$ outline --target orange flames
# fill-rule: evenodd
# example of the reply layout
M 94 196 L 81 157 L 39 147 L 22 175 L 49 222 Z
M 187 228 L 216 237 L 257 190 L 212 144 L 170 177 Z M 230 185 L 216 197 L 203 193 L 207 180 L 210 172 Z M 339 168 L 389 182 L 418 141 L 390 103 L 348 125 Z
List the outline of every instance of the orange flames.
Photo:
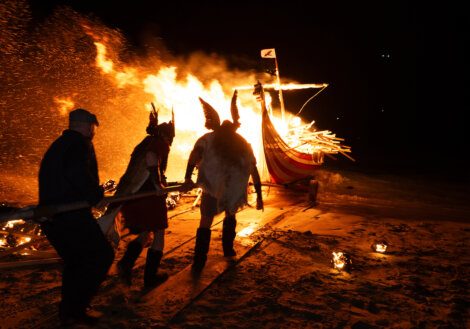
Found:
M 222 82 L 214 78 L 201 80 L 200 75 L 197 76 L 187 69 L 181 69 L 177 65 L 155 64 L 155 69 L 133 65 L 124 64 L 118 61 L 119 57 L 113 49 L 115 45 L 110 42 L 114 38 L 107 36 L 98 36 L 89 27 L 84 26 L 87 34 L 93 39 L 96 50 L 95 64 L 102 74 L 110 78 L 115 86 L 128 92 L 130 97 L 137 100 L 135 111 L 145 111 L 143 104 L 153 102 L 159 109 L 159 122 L 170 121 L 172 108 L 174 109 L 176 134 L 169 160 L 169 175 L 181 175 L 184 163 L 197 138 L 208 132 L 204 126 L 205 120 L 198 98 L 201 97 L 212 105 L 218 112 L 221 120 L 231 120 L 230 105 L 233 89 L 240 90 L 238 100 L 241 126 L 238 131 L 251 144 L 257 159 L 262 179 L 269 179 L 262 150 L 260 105 L 256 101 L 252 94 L 254 78 L 251 74 L 233 74 Z M 281 137 L 293 148 L 310 153 L 317 152 L 338 153 L 338 149 L 348 153 L 350 150 L 338 147 L 336 137 L 327 131 L 322 134 L 306 134 L 306 129 L 310 129 L 314 123 L 306 124 L 299 117 L 289 116 L 285 122 L 274 116 L 271 109 L 271 119 Z M 136 112 L 127 114 L 127 119 L 135 123 L 134 127 L 142 127 L 147 123 L 141 122 L 145 116 Z M 321 88 L 327 86 L 323 84 L 302 85 L 292 83 L 281 86 L 285 89 Z M 61 105 L 61 113 L 65 113 L 72 103 L 70 98 L 57 98 L 55 102 Z M 220 67 L 212 67 L 208 62 L 207 71 L 221 71 Z M 266 91 L 266 100 L 269 109 L 270 95 Z M 312 142 L 323 142 L 314 147 Z M 142 135 L 142 131 L 136 130 L 136 135 Z M 129 145 L 125 147 L 131 149 L 134 145 Z M 267 88 L 276 87 L 267 84 Z M 182 177 L 174 177 L 178 180 Z
M 97 67 L 101 69 L 103 73 L 113 75 L 119 88 L 123 88 L 127 85 L 134 85 L 138 84 L 138 80 L 136 76 L 136 69 L 128 67 L 121 71 L 115 70 L 113 61 L 107 58 L 107 53 L 106 46 L 102 43 L 98 42 L 94 42 L 97 51 L 96 62 Z
M 96 63 L 97 67 L 101 68 L 104 73 L 111 73 L 114 71 L 113 66 L 113 62 L 107 58 L 106 54 L 107 56 L 106 46 L 103 44 L 99 42 L 94 42 L 94 46 L 95 45 L 97 50 Z
M 19 220 L 12 220 L 7 222 L 2 229 L 5 230 L 8 228 L 9 229 L 10 229 L 17 225 L 21 225 L 25 223 L 25 221 L 21 219 L 17 219 Z
M 15 228 L 16 225 L 20 226 L 26 223 L 24 220 L 20 219 L 18 220 L 11 220 L 5 223 L 2 228 L 2 234 L 0 237 L 0 247 L 14 246 L 15 247 L 22 245 L 31 241 L 32 239 L 31 237 L 27 236 L 20 235 L 15 237 L 14 235 L 10 235 L 9 231 Z M 22 228 L 18 231 L 21 233 L 23 232 L 24 228 Z M 6 237 L 2 235 L 4 234 L 8 234 L 8 236 Z M 10 237 L 14 237 L 13 238 L 9 241 Z
M 63 116 L 67 115 L 74 107 L 75 105 L 74 101 L 69 97 L 62 98 L 56 97 L 54 97 L 54 101 L 58 106 L 59 113 Z
M 376 244 L 375 248 L 377 252 L 384 253 L 385 253 L 386 249 L 387 249 L 387 245 L 383 244 L 379 244 L 381 243 L 377 244 Z
M 6 14 L 5 22 L 13 22 L 0 32 L 8 37 L 0 42 L 8 55 L 1 62 L 8 84 L 16 88 L 4 88 L 2 95 L 7 121 L 1 132 L 2 138 L 0 145 L 4 151 L 1 168 L 4 173 L 0 183 L 15 187 L 13 192 L 5 190 L 1 193 L 3 201 L 15 201 L 19 199 L 32 204 L 37 200 L 37 171 L 40 159 L 50 144 L 67 124 L 65 117 L 75 107 L 86 108 L 97 115 L 100 123 L 94 142 L 102 180 L 118 179 L 125 170 L 132 150 L 144 138 L 148 117 L 144 106 L 153 102 L 160 108 L 160 122 L 168 121 L 171 117 L 171 108 L 175 109 L 177 135 L 171 150 L 167 174 L 170 180 L 182 180 L 189 152 L 197 138 L 205 133 L 203 112 L 197 97 L 202 97 L 217 109 L 222 120 L 231 118 L 229 110 L 231 96 L 235 88 L 239 89 L 240 127 L 239 131 L 252 145 L 257 157 L 260 171 L 263 176 L 264 158 L 262 151 L 260 106 L 252 94 L 252 85 L 259 79 L 267 83 L 275 81 L 267 74 L 231 69 L 227 61 L 218 55 L 199 52 L 174 57 L 159 41 L 148 48 L 145 56 L 130 52 L 123 34 L 117 30 L 106 26 L 94 18 L 87 18 L 66 7 L 58 9 L 38 25 L 28 19 L 20 20 L 14 15 L 26 13 L 30 16 L 30 7 L 22 0 L 18 8 Z M 291 135 L 289 124 L 272 117 L 273 122 L 281 136 Z M 274 98 L 278 93 L 270 89 Z M 245 91 L 238 86 L 248 86 Z M 291 147 L 298 147 L 297 140 Z
M 385 253 L 387 249 L 388 245 L 389 244 L 385 241 L 377 241 L 373 243 L 372 247 L 373 251 L 380 253 Z
M 180 155 L 183 159 L 187 158 L 197 138 L 207 132 L 204 126 L 205 118 L 198 97 L 201 97 L 210 103 L 218 112 L 221 120 L 227 119 L 231 120 L 230 105 L 232 95 L 225 92 L 220 81 L 214 80 L 204 84 L 199 78 L 189 72 L 182 78 L 176 66 L 162 66 L 153 73 L 147 73 L 135 67 L 123 66 L 119 67 L 111 60 L 104 42 L 94 42 L 97 51 L 96 64 L 103 74 L 110 76 L 119 87 L 123 88 L 129 85 L 141 87 L 144 93 L 150 96 L 153 102 L 159 110 L 159 122 L 168 121 L 171 116 L 171 109 L 175 110 L 176 136 L 171 153 Z M 250 92 L 239 94 L 239 107 L 241 127 L 239 131 L 251 144 L 259 162 L 263 161 L 261 154 L 261 118 L 258 111 L 259 106 Z M 224 84 L 231 83 L 225 80 Z
M 333 267 L 338 270 L 348 270 L 352 262 L 350 258 L 346 253 L 340 252 L 332 252 L 333 257 L 332 261 L 333 263 Z

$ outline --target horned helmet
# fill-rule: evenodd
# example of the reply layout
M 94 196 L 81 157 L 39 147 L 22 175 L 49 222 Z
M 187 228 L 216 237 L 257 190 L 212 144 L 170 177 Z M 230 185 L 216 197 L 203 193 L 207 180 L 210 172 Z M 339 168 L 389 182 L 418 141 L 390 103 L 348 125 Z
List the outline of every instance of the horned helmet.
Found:
M 199 99 L 202 105 L 205 117 L 205 127 L 210 130 L 215 130 L 221 126 L 220 118 L 217 112 L 210 104 L 205 101 L 200 97 Z M 240 118 L 238 109 L 237 104 L 237 99 L 238 93 L 236 89 L 232 97 L 231 106 L 230 110 L 232 118 L 232 123 L 226 120 L 221 124 L 226 125 L 229 123 L 232 124 L 235 130 L 240 127 L 239 118 Z
M 158 112 L 152 101 L 152 109 L 149 115 L 149 122 L 146 131 L 149 135 L 160 137 L 167 140 L 171 146 L 173 140 L 175 136 L 175 122 L 174 111 L 172 108 L 172 119 L 171 121 L 158 124 Z

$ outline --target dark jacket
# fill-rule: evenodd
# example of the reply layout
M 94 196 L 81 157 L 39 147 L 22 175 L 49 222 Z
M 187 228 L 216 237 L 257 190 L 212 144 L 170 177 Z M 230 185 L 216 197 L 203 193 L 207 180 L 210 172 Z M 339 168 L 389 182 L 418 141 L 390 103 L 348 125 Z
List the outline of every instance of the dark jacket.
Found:
M 41 163 L 39 174 L 39 203 L 43 205 L 65 203 L 79 201 L 88 201 L 92 206 L 100 201 L 103 196 L 103 188 L 99 185 L 99 181 L 96 157 L 91 140 L 80 133 L 72 130 L 65 130 L 61 136 L 53 142 L 45 154 Z

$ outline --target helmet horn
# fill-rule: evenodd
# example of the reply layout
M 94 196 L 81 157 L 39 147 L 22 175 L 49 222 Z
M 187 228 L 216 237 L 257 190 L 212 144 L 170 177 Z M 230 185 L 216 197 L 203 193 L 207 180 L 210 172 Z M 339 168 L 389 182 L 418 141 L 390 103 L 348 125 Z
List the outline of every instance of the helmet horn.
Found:
M 239 127 L 240 126 L 239 119 L 240 118 L 238 109 L 237 104 L 238 91 L 235 89 L 232 97 L 231 104 L 231 108 L 230 108 L 233 124 L 237 127 Z
M 214 130 L 220 126 L 220 120 L 219 116 L 217 112 L 210 104 L 205 101 L 200 97 L 199 98 L 199 99 L 202 105 L 206 121 L 204 126 L 208 129 Z

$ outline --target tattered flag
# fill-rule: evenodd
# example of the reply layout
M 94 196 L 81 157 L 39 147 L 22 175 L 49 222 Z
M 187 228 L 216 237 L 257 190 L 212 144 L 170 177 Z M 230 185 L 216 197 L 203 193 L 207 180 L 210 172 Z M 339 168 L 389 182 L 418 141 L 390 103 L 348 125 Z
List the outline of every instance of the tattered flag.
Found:
M 264 58 L 276 58 L 276 56 L 275 49 L 273 48 L 269 49 L 262 49 L 261 52 L 261 57 Z

